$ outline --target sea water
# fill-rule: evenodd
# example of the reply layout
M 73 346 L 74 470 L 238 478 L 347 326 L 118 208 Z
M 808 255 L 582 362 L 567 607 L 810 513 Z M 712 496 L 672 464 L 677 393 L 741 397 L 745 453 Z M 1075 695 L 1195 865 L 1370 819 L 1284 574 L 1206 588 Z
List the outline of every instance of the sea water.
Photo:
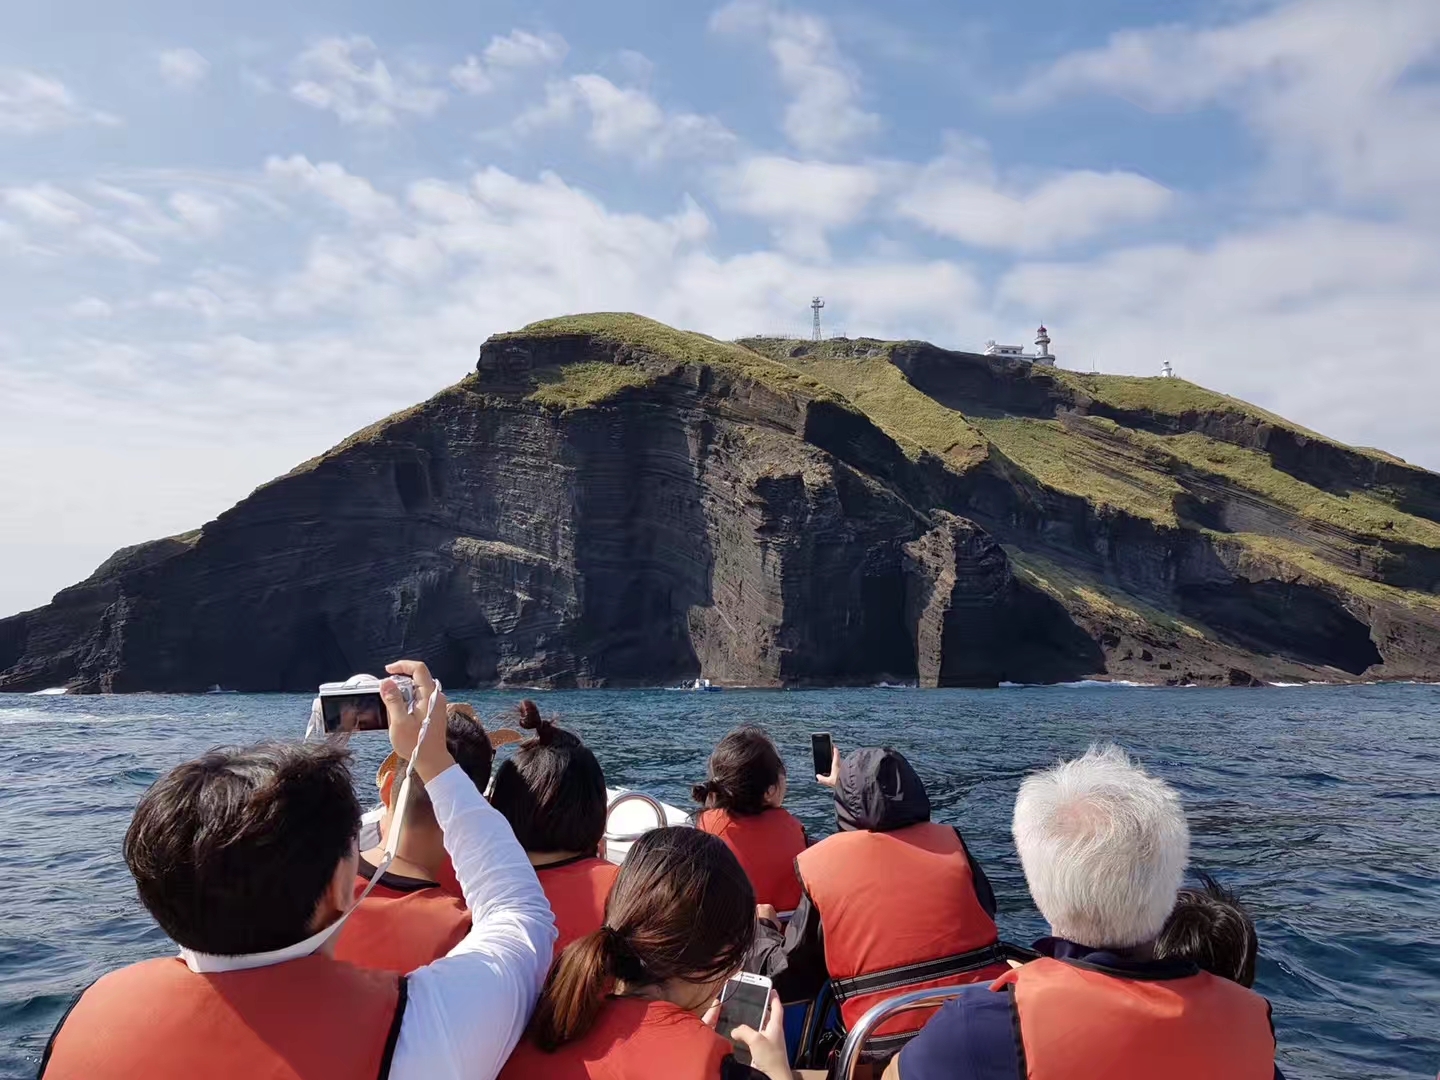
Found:
M 1124 745 L 1182 792 L 1192 829 L 1193 863 L 1237 890 L 1256 918 L 1261 945 L 1257 987 L 1273 1004 L 1281 1067 L 1293 1078 L 1431 1077 L 1440 1066 L 1440 688 L 1420 686 L 1271 688 L 1258 690 L 1144 689 L 1095 686 L 965 691 L 875 690 L 695 693 L 656 691 L 535 694 L 543 710 L 557 712 L 595 748 L 611 784 L 640 788 L 683 807 L 715 741 L 736 723 L 757 721 L 772 733 L 790 768 L 789 805 L 816 839 L 834 830 L 828 794 L 812 782 L 808 732 L 830 730 L 841 749 L 886 744 L 902 749 L 928 784 L 935 820 L 958 825 L 995 886 L 1004 938 L 1026 943 L 1045 931 L 1026 891 L 1008 831 L 1015 790 L 1025 773 L 1105 739 Z M 107 969 L 174 950 L 139 905 L 122 859 L 122 838 L 137 797 L 167 768 L 212 746 L 302 734 L 310 699 L 286 695 L 5 697 L 0 704 L 0 1077 L 32 1075 L 51 1028 L 75 993 Z M 375 769 L 388 747 L 379 733 L 355 738 L 356 781 L 365 802 L 373 801 Z M 488 722 L 520 699 L 515 694 L 461 693 Z

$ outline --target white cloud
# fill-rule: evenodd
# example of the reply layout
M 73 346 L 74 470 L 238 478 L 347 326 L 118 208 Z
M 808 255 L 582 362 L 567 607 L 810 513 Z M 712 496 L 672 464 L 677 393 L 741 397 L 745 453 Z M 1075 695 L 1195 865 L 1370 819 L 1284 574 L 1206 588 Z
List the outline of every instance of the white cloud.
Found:
M 4 189 L 0 196 L 6 205 L 38 224 L 46 226 L 63 228 L 78 225 L 93 213 L 93 209 L 86 203 L 54 185 L 45 182 L 30 186 Z
M 157 66 L 162 79 L 173 88 L 180 90 L 189 90 L 199 85 L 209 73 L 210 63 L 203 55 L 191 48 L 177 48 L 159 52 L 157 59 Z
M 539 34 L 516 28 L 508 34 L 493 37 L 479 58 L 470 54 L 462 64 L 452 67 L 449 78 L 457 87 L 471 94 L 489 93 L 498 82 L 510 74 L 527 69 L 556 66 L 561 62 L 568 51 L 568 45 L 561 36 L 551 33 Z
M 83 226 L 75 234 L 75 242 L 84 250 L 104 256 L 130 262 L 143 263 L 157 263 L 159 257 L 127 236 L 104 224 L 92 223 Z
M 1433 187 L 1440 182 L 1440 87 L 1432 65 L 1440 55 L 1440 5 L 1431 0 L 1296 0 L 1250 18 L 1217 27 L 1168 26 L 1115 33 L 1104 47 L 1065 55 L 1025 83 L 1012 99 L 1020 105 L 1048 104 L 1080 92 L 1113 93 L 1154 111 L 1178 111 L 1217 103 L 1237 111 L 1281 168 L 1288 184 L 1304 186 L 1315 172 L 1340 195 L 1393 197 L 1434 206 Z
M 20 68 L 0 67 L 0 133 L 27 135 L 84 123 L 115 125 L 121 121 L 111 114 L 83 107 L 62 81 Z
M 361 35 L 347 38 L 332 37 L 320 40 L 296 58 L 293 67 L 296 80 L 291 87 L 292 96 L 309 106 L 334 112 L 342 123 L 366 126 L 386 126 L 394 124 L 401 112 L 430 117 L 444 104 L 447 96 L 443 90 L 417 82 L 391 72 L 371 40 Z
M 522 112 L 509 126 L 513 134 L 526 135 L 546 127 L 569 123 L 583 112 L 589 119 L 587 138 L 593 147 L 608 154 L 634 154 L 645 164 L 680 155 L 707 156 L 728 151 L 737 141 L 733 133 L 715 118 L 684 111 L 667 111 L 651 95 L 640 89 L 619 86 L 599 74 L 590 73 L 548 83 L 544 101 Z
M 396 205 L 393 198 L 380 192 L 367 180 L 352 174 L 335 162 L 312 163 L 303 155 L 296 154 L 288 158 L 272 156 L 265 162 L 265 172 L 268 177 L 308 190 L 325 198 L 355 219 L 368 222 L 380 219 L 394 212 Z
M 83 298 L 69 305 L 66 310 L 73 317 L 84 319 L 105 319 L 110 317 L 114 310 L 111 304 L 99 298 L 91 296 Z
M 570 83 L 591 116 L 589 138 L 592 144 L 605 152 L 634 152 L 649 160 L 676 154 L 702 154 L 727 147 L 734 142 L 734 136 L 716 119 L 688 112 L 667 112 L 649 95 L 638 89 L 619 87 L 597 73 L 574 76 Z
M 225 217 L 225 208 L 217 201 L 195 192 L 182 190 L 174 192 L 169 196 L 168 205 L 177 218 L 196 233 L 210 237 L 222 230 Z
M 720 32 L 763 33 L 781 81 L 791 98 L 784 112 L 783 129 L 792 144 L 804 154 L 820 157 L 834 156 L 880 128 L 880 117 L 861 108 L 859 79 L 851 65 L 841 53 L 826 20 L 811 13 L 787 10 L 765 0 L 734 0 L 713 15 L 710 26 Z
M 825 256 L 827 250 L 825 236 L 827 230 L 855 224 L 881 189 L 887 170 L 877 165 L 857 165 L 815 161 L 802 161 L 776 156 L 754 156 L 716 172 L 715 181 L 718 201 L 724 208 L 769 222 L 781 246 L 803 255 Z
M 1000 183 L 984 148 L 952 143 L 952 153 L 922 168 L 897 203 L 898 213 L 937 234 L 979 247 L 1020 252 L 1042 252 L 1092 237 L 1117 226 L 1150 221 L 1165 211 L 1172 201 L 1174 193 L 1154 181 L 1131 172 L 1069 171 L 1028 186 Z

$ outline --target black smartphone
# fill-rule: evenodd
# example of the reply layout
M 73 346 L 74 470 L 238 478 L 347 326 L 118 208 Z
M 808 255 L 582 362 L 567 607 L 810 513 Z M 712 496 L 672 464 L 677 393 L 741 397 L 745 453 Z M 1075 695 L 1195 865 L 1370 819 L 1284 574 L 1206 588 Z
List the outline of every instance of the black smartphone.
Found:
M 828 776 L 831 770 L 833 759 L 833 741 L 830 733 L 826 732 L 811 733 L 814 772 L 818 776 Z

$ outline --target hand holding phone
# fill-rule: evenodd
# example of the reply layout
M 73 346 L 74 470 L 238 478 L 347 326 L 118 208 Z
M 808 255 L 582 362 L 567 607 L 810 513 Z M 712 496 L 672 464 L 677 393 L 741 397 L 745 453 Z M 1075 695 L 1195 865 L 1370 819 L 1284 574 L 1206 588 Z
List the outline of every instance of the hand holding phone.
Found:
M 727 981 L 720 995 L 720 1010 L 716 1025 L 717 1032 L 729 1039 L 736 1028 L 743 1027 L 759 1032 L 764 1027 L 772 990 L 772 982 L 768 977 L 741 971 Z M 735 1057 L 740 1064 L 750 1064 L 750 1049 L 745 1042 L 736 1042 Z
M 765 977 L 742 972 L 736 979 L 750 981 L 757 991 L 762 983 L 765 996 L 765 1007 L 759 1024 L 746 1022 L 729 1028 L 725 1020 L 725 1005 L 721 1005 L 721 1018 L 717 1025 L 718 1031 L 731 1039 L 736 1048 L 735 1056 L 737 1063 L 746 1064 L 772 1080 L 792 1080 L 794 1075 L 790 1069 L 785 1037 L 783 1008 L 776 993 L 769 986 L 770 980 Z
M 840 769 L 840 756 L 829 732 L 812 733 L 812 755 L 816 781 L 826 787 L 834 788 L 838 785 Z
M 811 734 L 813 768 L 817 778 L 828 775 L 831 770 L 833 751 L 833 741 L 830 732 L 817 732 Z

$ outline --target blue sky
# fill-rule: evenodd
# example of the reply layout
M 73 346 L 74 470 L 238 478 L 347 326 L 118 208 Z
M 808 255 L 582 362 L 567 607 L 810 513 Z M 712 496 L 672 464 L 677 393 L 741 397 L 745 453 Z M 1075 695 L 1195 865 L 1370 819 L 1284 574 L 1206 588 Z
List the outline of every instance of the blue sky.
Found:
M 1440 5 L 1431 0 L 1338 0 L 956 4 L 616 3 L 76 3 L 54 0 L 9 10 L 0 55 L 0 449 L 9 465 L 0 481 L 0 614 L 41 604 L 120 546 L 190 528 L 354 429 L 463 377 L 486 335 L 566 311 L 627 309 L 721 336 L 804 329 L 809 295 L 823 293 L 830 328 L 973 348 L 990 337 L 1027 342 L 1045 320 L 1063 366 L 1152 375 L 1168 359 L 1182 376 L 1272 408 L 1320 431 L 1440 468 L 1440 365 Z

